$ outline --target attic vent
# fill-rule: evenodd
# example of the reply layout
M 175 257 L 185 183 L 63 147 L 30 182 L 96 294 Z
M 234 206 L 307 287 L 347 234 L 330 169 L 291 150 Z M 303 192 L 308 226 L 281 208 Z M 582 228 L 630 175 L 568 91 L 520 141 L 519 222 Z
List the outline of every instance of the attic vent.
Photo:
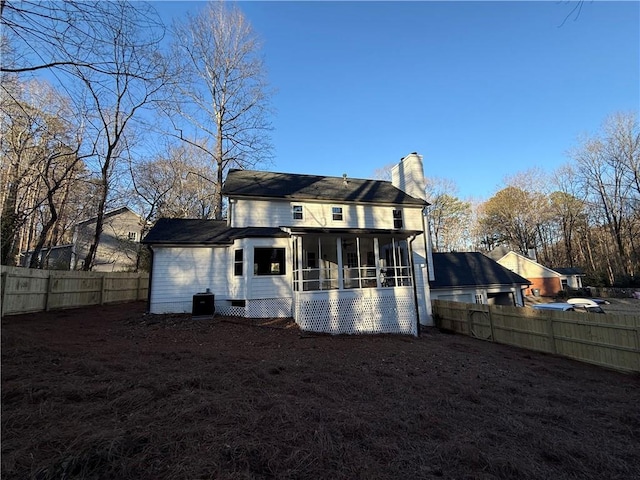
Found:
M 345 173 L 344 172 L 342 176 L 343 178 L 343 184 L 345 187 L 348 186 L 347 174 Z

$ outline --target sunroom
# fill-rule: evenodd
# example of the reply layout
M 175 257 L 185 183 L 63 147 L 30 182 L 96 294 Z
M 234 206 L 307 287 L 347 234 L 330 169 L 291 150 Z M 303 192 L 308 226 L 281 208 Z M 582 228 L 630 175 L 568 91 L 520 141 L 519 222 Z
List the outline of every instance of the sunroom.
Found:
M 412 242 L 421 231 L 368 229 L 284 228 L 292 236 L 293 280 L 293 316 L 303 330 L 334 333 L 400 333 L 417 334 L 415 288 L 412 260 Z

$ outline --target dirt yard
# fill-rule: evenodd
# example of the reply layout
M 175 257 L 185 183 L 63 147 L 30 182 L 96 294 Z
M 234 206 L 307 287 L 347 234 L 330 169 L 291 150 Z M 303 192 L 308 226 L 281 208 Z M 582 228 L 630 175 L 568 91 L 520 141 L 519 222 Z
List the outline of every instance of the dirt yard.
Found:
M 6 317 L 2 322 L 2 479 L 15 479 L 557 479 L 640 479 L 640 376 L 622 374 L 569 360 L 428 330 L 418 338 L 399 336 L 316 336 L 303 334 L 288 321 L 260 322 L 228 318 L 194 322 L 189 316 L 144 316 L 144 303 Z

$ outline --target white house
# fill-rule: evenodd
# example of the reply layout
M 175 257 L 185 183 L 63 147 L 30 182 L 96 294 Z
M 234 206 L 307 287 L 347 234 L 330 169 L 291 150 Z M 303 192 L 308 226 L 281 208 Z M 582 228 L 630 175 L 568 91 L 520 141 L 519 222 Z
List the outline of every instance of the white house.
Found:
M 425 182 L 421 155 L 411 153 L 392 170 L 392 181 L 358 179 L 241 170 L 230 170 L 222 191 L 229 201 L 228 220 L 160 219 L 143 240 L 153 251 L 149 307 L 151 313 L 191 312 L 194 294 L 208 290 L 214 294 L 216 313 L 257 318 L 293 317 L 303 330 L 334 333 L 403 333 L 417 335 L 420 324 L 432 325 L 429 284 L 429 250 L 425 228 Z

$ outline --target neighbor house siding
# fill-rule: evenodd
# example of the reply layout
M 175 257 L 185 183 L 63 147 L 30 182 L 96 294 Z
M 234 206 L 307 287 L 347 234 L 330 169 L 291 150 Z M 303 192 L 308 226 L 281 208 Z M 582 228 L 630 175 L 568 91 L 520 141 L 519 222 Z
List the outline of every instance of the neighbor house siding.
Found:
M 556 272 L 534 261 L 514 252 L 510 252 L 497 261 L 498 263 L 521 276 L 530 280 L 533 278 L 560 278 L 560 275 Z
M 359 205 L 336 202 L 332 203 L 306 202 L 271 200 L 237 199 L 233 206 L 231 222 L 231 227 L 244 227 L 248 226 L 259 227 L 287 226 L 333 228 L 365 228 L 390 229 L 394 228 L 393 219 L 393 209 L 399 209 L 403 211 L 403 229 L 416 230 L 422 230 L 422 207 Z M 303 220 L 293 219 L 292 210 L 292 205 L 302 205 Z M 333 220 L 332 207 L 337 207 L 343 208 L 343 221 Z
M 119 213 L 105 216 L 101 235 L 92 271 L 131 271 L 135 269 L 142 226 L 141 217 L 129 210 L 125 210 Z M 81 268 L 94 238 L 97 219 L 91 219 L 77 225 L 74 237 L 73 263 L 72 268 Z M 129 240 L 129 233 L 135 234 L 135 240 Z
M 475 296 L 477 292 L 475 288 L 471 288 L 467 289 L 463 288 L 451 288 L 447 289 L 439 290 L 435 289 L 431 289 L 431 294 L 432 300 L 442 300 L 459 302 L 466 303 L 476 303 Z
M 150 301 L 150 313 L 174 313 L 191 312 L 193 295 L 201 292 L 205 292 L 207 288 L 219 298 L 226 298 L 228 294 L 227 248 L 195 247 L 155 247 L 154 248 L 152 279 L 152 291 Z
M 533 295 L 534 290 L 539 290 L 540 295 L 545 296 L 553 296 L 562 290 L 561 279 L 560 274 L 524 256 L 520 255 L 515 252 L 510 252 L 498 260 L 498 263 L 530 281 L 532 284 L 526 291 L 526 295 Z
M 435 289 L 431 289 L 431 296 L 433 300 L 443 300 L 467 303 L 498 304 L 507 305 L 513 305 L 514 301 L 516 306 L 524 306 L 524 301 L 519 286 L 504 286 L 484 287 L 479 286 L 475 287 L 452 287 Z M 479 298 L 482 302 L 477 302 Z

